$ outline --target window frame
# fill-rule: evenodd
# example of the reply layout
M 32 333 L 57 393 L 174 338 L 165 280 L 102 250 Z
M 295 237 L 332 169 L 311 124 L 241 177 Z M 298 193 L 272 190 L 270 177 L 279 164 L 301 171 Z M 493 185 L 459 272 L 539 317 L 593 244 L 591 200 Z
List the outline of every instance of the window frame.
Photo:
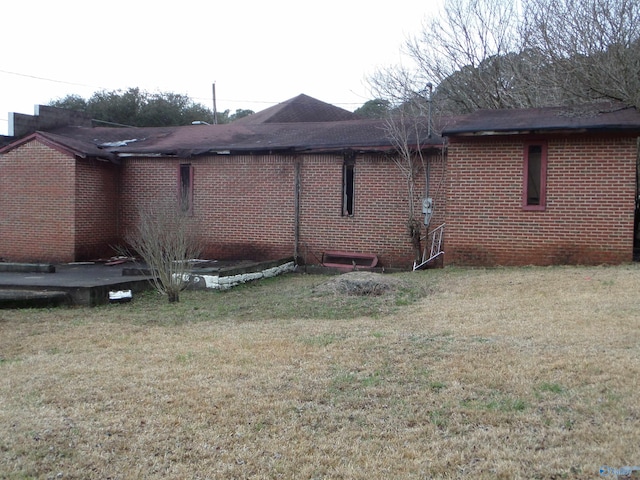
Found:
M 540 142 L 532 141 L 524 144 L 523 159 L 523 173 L 522 196 L 522 209 L 526 211 L 546 211 L 547 181 L 546 183 L 548 159 L 546 142 Z M 529 204 L 529 166 L 531 147 L 540 147 L 540 164 L 539 193 L 539 204 Z
M 178 199 L 178 205 L 181 212 L 189 215 L 193 215 L 193 186 L 194 172 L 193 165 L 189 163 L 180 163 L 178 167 L 178 179 L 177 177 L 178 189 L 177 193 Z M 183 182 L 187 179 L 188 183 Z M 186 202 L 186 208 L 184 207 Z

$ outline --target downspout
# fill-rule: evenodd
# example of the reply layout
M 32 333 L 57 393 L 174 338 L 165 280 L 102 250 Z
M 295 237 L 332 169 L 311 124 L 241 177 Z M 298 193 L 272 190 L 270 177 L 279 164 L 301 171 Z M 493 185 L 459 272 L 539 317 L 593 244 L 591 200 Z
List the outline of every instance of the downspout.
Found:
M 296 264 L 298 263 L 300 235 L 300 200 L 301 178 L 300 180 L 301 172 L 301 167 L 300 160 L 294 157 L 294 260 Z
M 636 140 L 636 181 L 635 198 L 634 221 L 633 241 L 632 260 L 637 260 L 636 252 L 640 246 L 640 136 Z
M 426 166 L 425 171 L 425 198 L 429 198 L 430 196 L 430 192 L 431 166 L 431 160 L 430 156 L 427 156 Z
M 115 208 L 116 212 L 115 229 L 115 236 L 118 242 L 118 248 L 124 244 L 123 217 L 124 215 L 122 211 L 123 205 L 122 199 L 123 193 L 123 180 L 125 167 L 124 164 L 125 160 L 118 159 L 118 161 L 114 162 L 116 171 L 115 176 L 115 186 L 116 192 L 114 193 L 116 197 L 116 203 Z

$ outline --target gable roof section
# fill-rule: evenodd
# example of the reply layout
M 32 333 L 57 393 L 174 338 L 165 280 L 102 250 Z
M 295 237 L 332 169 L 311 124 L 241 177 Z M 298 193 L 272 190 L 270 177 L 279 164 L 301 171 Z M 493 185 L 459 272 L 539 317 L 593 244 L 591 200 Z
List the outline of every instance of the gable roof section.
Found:
M 572 107 L 560 107 L 525 109 L 482 110 L 456 118 L 455 123 L 443 129 L 442 136 L 473 136 L 538 133 L 561 132 L 640 132 L 640 113 L 635 108 L 609 103 L 602 103 Z
M 353 120 L 358 118 L 355 114 L 339 107 L 321 101 L 301 93 L 300 95 L 285 101 L 254 114 L 243 117 L 233 122 L 235 125 L 242 125 L 272 123 L 296 123 L 319 122 L 329 122 Z
M 78 141 L 72 138 L 68 138 L 62 137 L 45 132 L 36 132 L 19 139 L 1 148 L 0 149 L 0 154 L 6 153 L 25 144 L 35 140 L 40 142 L 64 154 L 83 158 L 90 157 L 94 157 L 111 161 L 118 163 L 116 156 L 102 151 L 94 145 L 88 144 L 86 142 Z

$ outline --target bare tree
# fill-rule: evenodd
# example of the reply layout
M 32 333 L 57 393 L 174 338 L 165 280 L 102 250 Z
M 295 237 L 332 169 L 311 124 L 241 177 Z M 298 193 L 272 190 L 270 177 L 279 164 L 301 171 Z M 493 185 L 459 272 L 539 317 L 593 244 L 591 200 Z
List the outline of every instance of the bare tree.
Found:
M 191 218 L 175 205 L 160 204 L 159 206 L 150 207 L 143 210 L 139 213 L 139 219 L 136 230 L 128 236 L 127 240 L 133 250 L 139 254 L 151 270 L 154 285 L 158 292 L 167 295 L 169 303 L 178 302 L 180 292 L 186 287 L 191 266 L 191 261 L 200 255 L 202 248 L 197 236 L 194 232 L 194 226 Z
M 555 68 L 553 78 L 540 78 L 546 82 L 554 82 L 565 94 L 565 98 L 570 100 L 589 101 L 606 99 L 619 101 L 640 108 L 640 3 L 636 0 L 529 0 L 524 4 L 523 27 L 522 32 L 525 45 L 536 52 Z
M 398 98 L 408 92 L 418 91 L 421 85 L 431 82 L 436 86 L 433 99 L 436 110 L 449 114 L 467 113 L 478 109 L 515 108 L 559 105 L 606 99 L 640 107 L 640 3 L 636 0 L 523 0 L 519 3 L 508 0 L 445 0 L 443 9 L 425 22 L 420 33 L 406 42 L 405 52 L 410 65 L 385 67 L 371 77 L 370 82 L 376 96 L 399 102 Z
M 520 40 L 516 2 L 501 0 L 447 0 L 442 11 L 428 19 L 419 34 L 406 42 L 405 50 L 415 64 L 417 74 L 423 84 L 430 82 L 437 86 L 436 95 L 448 99 L 452 113 L 467 112 L 482 108 L 503 108 L 512 106 L 513 102 L 509 95 L 515 76 L 511 53 L 520 51 Z
M 407 100 L 406 93 L 418 91 L 430 82 L 435 85 L 433 100 L 434 110 L 446 115 L 466 113 L 485 108 L 512 108 L 536 106 L 542 103 L 542 97 L 548 98 L 551 91 L 547 85 L 542 91 L 531 82 L 541 76 L 540 71 L 547 68 L 546 61 L 538 51 L 524 48 L 521 22 L 516 3 L 509 0 L 446 0 L 443 9 L 426 20 L 420 33 L 405 43 L 404 51 L 409 61 L 408 65 L 383 67 L 371 76 L 370 81 L 375 95 L 400 103 Z
M 423 225 L 422 219 L 417 215 L 415 206 L 417 197 L 419 198 L 418 186 L 421 181 L 421 174 L 426 179 L 427 166 L 425 157 L 421 147 L 421 140 L 428 129 L 427 125 L 428 119 L 422 116 L 417 112 L 415 103 L 411 102 L 398 107 L 394 112 L 385 122 L 387 136 L 394 144 L 396 148 L 396 153 L 393 157 L 394 161 L 405 179 L 407 188 L 407 228 L 414 252 L 415 261 L 419 263 L 422 253 L 421 240 Z
M 434 157 L 433 153 L 434 147 L 431 143 L 440 137 L 434 133 L 431 105 L 432 95 L 432 85 L 428 84 L 417 92 L 408 92 L 397 97 L 405 99 L 391 108 L 385 121 L 385 134 L 395 147 L 392 158 L 402 175 L 406 183 L 407 218 L 406 222 L 407 230 L 414 252 L 415 265 L 422 263 L 422 240 L 427 238 L 429 234 L 429 225 L 434 206 L 431 193 L 431 168 Z

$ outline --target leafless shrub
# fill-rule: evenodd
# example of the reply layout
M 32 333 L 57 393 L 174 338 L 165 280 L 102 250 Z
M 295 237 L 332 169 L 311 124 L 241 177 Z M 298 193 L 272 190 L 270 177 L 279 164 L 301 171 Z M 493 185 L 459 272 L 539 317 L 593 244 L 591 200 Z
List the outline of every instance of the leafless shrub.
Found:
M 188 214 L 179 210 L 175 205 L 168 205 L 162 204 L 158 206 L 152 206 L 139 211 L 139 218 L 135 231 L 128 235 L 127 240 L 131 247 L 146 263 L 152 272 L 154 286 L 162 295 L 167 295 L 170 303 L 179 302 L 179 293 L 186 287 L 191 266 L 191 260 L 197 258 L 203 249 L 194 228 L 194 223 Z

